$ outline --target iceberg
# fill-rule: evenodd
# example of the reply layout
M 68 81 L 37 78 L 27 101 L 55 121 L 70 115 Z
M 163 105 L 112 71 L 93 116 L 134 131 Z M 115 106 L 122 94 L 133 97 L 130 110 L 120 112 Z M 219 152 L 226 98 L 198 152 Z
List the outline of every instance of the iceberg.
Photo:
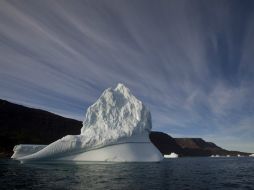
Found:
M 14 153 L 11 157 L 22 162 L 45 161 L 105 161 L 128 162 L 156 162 L 161 161 L 163 157 L 158 149 L 150 141 L 149 136 L 152 126 L 151 114 L 144 104 L 133 95 L 127 87 L 122 84 L 118 84 L 115 89 L 109 88 L 105 90 L 96 102 L 87 109 L 80 135 L 68 135 L 48 145 L 16 145 L 14 148 Z
M 164 155 L 164 158 L 178 158 L 179 157 L 178 154 L 177 154 L 173 152 L 174 153 L 172 153 L 168 155 Z
M 39 151 L 40 150 L 46 147 L 48 145 L 32 145 L 26 144 L 23 144 L 19 145 L 15 145 L 13 149 L 14 153 L 11 158 L 16 159 L 16 158 L 20 158 L 30 154 L 32 154 Z
M 209 157 L 217 157 L 215 158 L 220 157 L 222 156 L 219 155 L 212 155 Z
M 250 154 L 249 157 L 254 157 L 254 154 Z

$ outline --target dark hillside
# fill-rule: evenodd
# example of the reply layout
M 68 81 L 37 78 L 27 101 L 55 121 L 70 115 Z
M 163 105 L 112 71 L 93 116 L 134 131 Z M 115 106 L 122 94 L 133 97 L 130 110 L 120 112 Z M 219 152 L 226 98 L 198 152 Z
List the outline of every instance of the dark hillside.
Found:
M 48 144 L 68 134 L 79 134 L 82 123 L 79 121 L 62 117 L 49 112 L 37 109 L 30 108 L 15 104 L 9 102 L 4 100 L 0 100 L 0 153 L 9 155 L 12 154 L 12 150 L 14 145 L 19 144 L 27 144 L 31 143 L 36 144 Z

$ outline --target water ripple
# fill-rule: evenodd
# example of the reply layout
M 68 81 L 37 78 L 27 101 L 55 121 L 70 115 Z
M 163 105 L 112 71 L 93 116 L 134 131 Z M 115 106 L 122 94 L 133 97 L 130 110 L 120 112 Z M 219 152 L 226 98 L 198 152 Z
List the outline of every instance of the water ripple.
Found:
M 180 158 L 178 159 L 172 159 L 159 163 L 100 163 L 78 164 L 23 164 L 10 160 L 0 160 L 0 184 L 1 190 L 8 189 L 22 189 L 26 190 L 31 189 L 62 189 L 60 190 L 69 189 L 73 190 L 86 189 L 105 189 L 120 190 L 159 189 L 234 189 L 254 189 L 254 158 L 226 158 L 222 159 L 208 158 Z

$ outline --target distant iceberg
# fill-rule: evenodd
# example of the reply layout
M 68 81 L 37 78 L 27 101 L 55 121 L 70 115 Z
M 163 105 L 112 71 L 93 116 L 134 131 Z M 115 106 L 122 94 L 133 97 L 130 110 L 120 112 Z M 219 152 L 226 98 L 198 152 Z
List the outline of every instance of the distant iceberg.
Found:
M 106 89 L 95 103 L 88 108 L 83 124 L 80 135 L 68 135 L 48 145 L 18 145 L 14 147 L 14 153 L 11 157 L 22 162 L 39 161 L 57 161 L 61 160 L 66 161 L 106 161 L 129 162 L 155 162 L 160 161 L 164 158 L 159 151 L 151 142 L 149 138 L 149 134 L 152 127 L 151 115 L 150 112 L 141 101 L 131 94 L 130 90 L 122 84 L 118 84 L 114 89 L 110 88 Z
M 172 153 L 168 155 L 164 155 L 164 158 L 178 158 L 179 157 L 178 154 L 177 154 L 173 152 L 174 153 Z
M 252 154 L 248 156 L 253 157 L 254 157 L 254 154 Z
M 209 157 L 216 157 L 217 158 L 221 156 L 217 154 L 218 155 L 212 155 Z

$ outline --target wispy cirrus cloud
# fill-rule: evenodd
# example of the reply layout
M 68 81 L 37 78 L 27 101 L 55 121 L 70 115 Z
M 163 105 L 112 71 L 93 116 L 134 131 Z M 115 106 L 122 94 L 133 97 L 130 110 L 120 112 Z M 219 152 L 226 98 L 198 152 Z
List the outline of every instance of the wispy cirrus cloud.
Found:
M 118 1 L 114 0 L 104 1 L 28 1 L 9 1 L 0 1 L 0 98 L 6 99 L 27 105 L 41 108 L 70 117 L 82 119 L 86 108 L 93 103 L 105 88 L 116 85 L 119 81 L 125 83 L 151 110 L 153 118 L 153 130 L 161 130 L 171 134 L 179 134 L 183 136 L 195 136 L 206 137 L 230 148 L 230 144 L 222 140 L 222 134 L 231 139 L 230 143 L 236 141 L 242 150 L 254 151 L 253 143 L 254 131 L 252 118 L 254 114 L 254 103 L 252 99 L 254 94 L 253 81 L 254 67 L 253 63 L 254 57 L 254 6 L 252 1 L 213 1 L 209 2 L 199 1 Z

